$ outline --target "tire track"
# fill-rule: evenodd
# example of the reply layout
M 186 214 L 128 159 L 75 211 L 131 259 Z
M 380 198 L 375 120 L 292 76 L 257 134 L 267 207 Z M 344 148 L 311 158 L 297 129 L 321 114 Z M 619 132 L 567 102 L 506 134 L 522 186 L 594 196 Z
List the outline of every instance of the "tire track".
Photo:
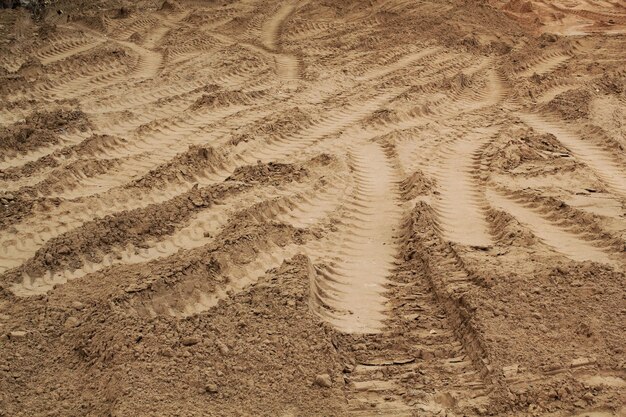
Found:
M 549 133 L 554 134 L 561 143 L 566 147 L 571 150 L 574 156 L 589 167 L 610 189 L 626 197 L 626 170 L 622 167 L 611 157 L 609 153 L 591 141 L 585 140 L 561 125 L 555 122 L 550 121 L 538 115 L 525 113 L 527 114 L 519 114 L 520 118 L 527 124 L 540 132 Z
M 159 292 L 140 302 L 133 302 L 132 311 L 144 316 L 168 315 L 178 317 L 186 317 L 209 309 L 214 306 L 221 300 L 229 298 L 232 294 L 240 292 L 255 282 L 271 268 L 279 267 L 284 261 L 306 249 L 307 242 L 274 242 L 270 241 L 256 241 L 253 256 L 245 256 L 243 261 L 238 253 L 226 254 L 220 258 L 226 265 L 220 271 L 220 275 L 228 278 L 218 281 L 218 285 L 212 284 L 206 285 L 202 282 L 194 282 Z M 317 227 L 318 221 L 311 222 L 313 218 L 306 213 L 316 214 L 320 222 L 328 213 L 320 215 L 320 203 L 310 200 L 321 196 L 322 200 L 331 201 L 338 190 L 337 186 L 326 181 L 305 185 L 314 188 L 301 192 L 294 192 L 294 187 L 288 187 L 284 196 L 263 200 L 234 214 L 229 222 L 241 221 L 233 217 L 252 218 L 255 223 L 262 224 L 269 222 L 285 226 L 281 221 L 286 218 L 290 223 L 304 221 L 310 226 Z
M 508 93 L 500 76 L 493 70 L 484 71 L 483 67 L 489 63 L 479 63 L 473 68 L 467 68 L 456 77 L 460 86 L 453 85 L 448 92 L 442 93 L 440 89 L 437 93 L 444 96 L 436 100 L 426 103 L 420 111 L 412 110 L 427 120 L 438 123 L 445 123 L 448 119 L 456 120 L 470 114 L 476 114 L 500 103 Z M 474 81 L 477 77 L 480 81 Z
M 178 116 L 170 119 L 156 120 L 141 126 L 135 133 L 134 138 L 113 148 L 109 148 L 102 157 L 106 159 L 118 159 L 123 163 L 116 170 L 105 174 L 98 178 L 93 178 L 82 184 L 82 188 L 73 190 L 71 194 L 66 194 L 65 198 L 74 198 L 102 192 L 114 187 L 118 187 L 127 184 L 128 180 L 140 177 L 156 166 L 170 159 L 188 145 L 204 145 L 210 143 L 217 146 L 217 141 L 208 140 L 206 136 L 213 137 L 215 133 L 215 126 L 245 113 L 245 110 L 251 108 L 245 106 L 246 102 L 259 104 L 258 93 L 232 93 L 227 91 L 210 97 L 215 97 L 216 103 L 207 109 L 201 107 L 187 112 L 185 117 Z M 162 148 L 158 151 L 152 150 L 155 144 L 160 144 Z M 124 134 L 116 129 L 107 133 Z M 239 124 L 246 120 L 238 119 Z
M 332 198 L 323 195 L 336 193 L 336 189 L 327 190 L 321 189 L 297 191 L 302 188 L 302 184 L 242 191 L 242 195 L 235 195 L 207 209 L 201 211 L 171 234 L 160 240 L 149 240 L 138 246 L 133 245 L 117 246 L 102 254 L 102 260 L 96 263 L 84 258 L 82 268 L 72 270 L 68 269 L 47 273 L 39 277 L 32 277 L 25 274 L 21 283 L 14 284 L 11 289 L 14 294 L 22 297 L 45 293 L 57 285 L 92 274 L 114 265 L 129 265 L 142 264 L 172 256 L 179 252 L 187 252 L 209 244 L 212 236 L 218 235 L 231 218 L 233 207 L 245 211 L 256 205 L 259 209 L 259 220 L 269 221 L 286 219 L 288 223 L 305 227 L 318 223 L 314 216 L 321 218 L 334 206 Z M 204 311 L 214 305 L 218 300 L 226 297 L 226 292 L 240 290 L 251 283 L 272 266 L 278 266 L 282 261 L 296 254 L 296 247 L 290 247 L 279 257 L 275 252 L 282 249 L 275 246 L 262 255 L 253 265 L 235 269 L 231 272 L 229 285 L 215 294 L 208 293 L 194 296 L 203 301 L 196 303 L 188 300 L 183 308 L 177 310 L 172 304 L 167 310 L 174 315 L 189 315 Z M 263 203 L 271 200 L 271 205 L 264 206 Z M 319 197 L 322 204 L 313 201 Z
M 133 187 L 126 189 L 121 185 L 128 183 L 128 178 L 124 176 L 121 180 L 114 180 L 120 176 L 111 177 L 114 173 L 92 181 L 92 185 L 99 193 L 87 198 L 64 202 L 50 211 L 44 210 L 41 213 L 37 213 L 15 225 L 15 232 L 0 237 L 0 272 L 16 266 L 32 256 L 36 250 L 48 240 L 75 228 L 94 218 L 101 217 L 126 210 L 131 210 L 166 201 L 191 188 L 192 184 L 186 181 L 186 187 L 181 187 L 181 183 L 166 185 L 161 188 L 139 191 Z M 138 166 L 142 159 L 137 159 L 134 164 L 127 165 L 126 168 L 146 173 L 155 165 L 155 159 L 160 157 L 163 162 L 170 159 L 177 153 L 170 147 L 164 147 L 160 153 L 144 152 L 146 161 Z M 246 163 L 226 163 L 219 171 L 205 178 L 204 185 L 224 180 L 238 167 Z M 211 142 L 210 137 L 227 136 L 230 131 L 243 122 L 241 118 L 232 119 L 232 124 L 222 125 L 219 130 L 211 131 L 210 135 L 193 144 L 205 144 Z M 103 194 L 101 187 L 108 186 L 123 188 L 112 188 Z M 245 114 L 241 117 L 263 117 L 262 113 L 254 115 Z M 73 193 L 81 193 L 80 188 Z M 3 268 L 4 263 L 9 266 Z M 253 158 L 254 163 L 258 160 Z
M 137 17 L 129 22 L 123 19 L 115 21 L 116 20 L 110 20 L 108 24 L 108 31 L 112 37 L 119 40 L 123 40 L 127 39 L 135 33 L 140 33 L 145 32 L 150 28 L 152 28 L 163 22 L 161 18 L 157 16 L 148 16 L 146 17 Z M 112 24 L 113 22 L 117 22 L 116 24 Z
M 275 51 L 274 58 L 277 74 L 284 82 L 292 82 L 299 79 L 300 66 L 300 62 L 296 56 L 282 52 L 280 44 L 279 36 L 286 21 L 293 12 L 296 6 L 295 2 L 289 1 L 282 4 L 276 13 L 262 26 L 261 35 L 261 44 L 270 51 Z
M 407 67 L 419 61 L 428 59 L 442 52 L 442 48 L 434 46 L 427 46 L 420 50 L 406 54 L 393 63 L 370 71 L 357 78 L 358 81 L 364 82 L 382 78 L 394 72 Z
M 614 211 L 608 210 L 597 213 L 593 211 L 588 211 L 583 207 L 576 207 L 576 205 L 563 204 L 563 200 L 552 197 L 541 196 L 527 190 L 514 191 L 503 187 L 498 187 L 497 191 L 507 198 L 531 210 L 545 219 L 572 234 L 604 251 L 609 255 L 623 255 L 624 240 L 615 231 L 609 232 L 603 224 L 604 216 L 611 216 L 619 219 L 620 210 Z M 620 256 L 614 256 L 617 260 Z
M 602 12 L 599 12 L 583 9 L 564 8 L 557 5 L 550 4 L 549 7 L 560 12 L 571 14 L 590 20 L 594 22 L 601 22 L 612 21 L 619 24 L 626 24 L 626 18 L 623 14 L 615 13 L 605 13 L 607 12 L 606 8 L 601 8 Z
M 187 239 L 189 235 L 198 236 L 194 228 L 205 227 L 213 228 L 203 231 L 213 235 L 224 222 L 233 207 L 256 205 L 257 209 L 274 217 L 273 209 L 288 207 L 303 195 L 297 193 L 298 185 L 292 183 L 309 177 L 333 161 L 326 158 L 312 160 L 303 165 L 260 166 L 260 169 L 268 168 L 272 172 L 254 189 L 250 188 L 248 172 L 254 174 L 259 165 L 244 167 L 224 182 L 199 189 L 195 187 L 191 190 L 162 203 L 131 211 L 123 211 L 108 217 L 86 222 L 49 243 L 26 262 L 20 270 L 11 272 L 14 281 L 16 273 L 24 273 L 23 283 L 15 286 L 16 292 L 22 294 L 48 290 L 56 283 L 62 283 L 101 269 L 114 263 L 125 263 L 125 259 L 132 263 L 140 262 L 139 251 L 149 260 L 172 254 L 179 249 L 189 250 L 206 244 L 206 239 Z M 197 160 L 211 161 L 217 158 L 207 149 L 194 149 L 193 153 L 198 155 Z M 285 201 L 280 205 L 271 200 L 272 195 L 282 195 Z M 56 254 L 64 262 L 58 267 L 52 254 Z M 312 195 L 313 182 L 311 178 L 306 185 Z M 92 243 L 83 238 L 87 233 L 91 234 Z M 106 231 L 107 226 L 117 231 L 112 235 Z M 163 219 L 169 219 L 167 226 L 161 226 Z M 256 217 L 257 213 L 251 210 L 251 215 Z M 269 208 L 263 205 L 270 200 Z M 69 269 L 62 267 L 69 264 Z
M 255 146 L 248 150 L 242 152 L 236 156 L 236 160 L 240 160 L 242 164 L 250 164 L 258 160 L 264 161 L 279 160 L 302 151 L 324 138 L 337 134 L 361 120 L 375 111 L 397 94 L 397 91 L 383 91 L 371 97 L 361 99 L 359 103 L 346 106 L 340 105 L 327 111 L 327 116 L 314 121 L 311 126 L 297 134 L 283 138 L 279 137 L 270 142 Z
M 581 262 L 587 261 L 591 261 L 609 264 L 615 264 L 604 251 L 581 239 L 577 236 L 553 224 L 531 210 L 493 190 L 488 190 L 487 194 L 487 198 L 491 205 L 499 208 L 511 214 L 521 223 L 526 226 L 543 242 L 557 252 L 573 260 Z
M 291 1 L 288 1 L 283 3 L 272 17 L 264 23 L 261 32 L 261 42 L 268 50 L 276 50 L 279 45 L 279 36 L 283 25 L 287 18 L 291 15 L 295 8 L 295 3 Z
M 330 254 L 337 254 L 339 258 L 317 270 L 316 285 L 324 290 L 319 295 L 319 304 L 313 306 L 315 312 L 338 329 L 348 333 L 376 333 L 382 331 L 387 310 L 385 291 L 398 249 L 394 240 L 394 224 L 400 225 L 400 212 L 397 186 L 394 171 L 379 145 L 372 143 L 361 143 L 350 150 L 350 159 L 353 165 L 355 182 L 355 190 L 346 209 L 351 213 L 344 224 L 345 232 L 333 238 L 333 246 L 315 256 L 321 262 L 335 258 Z
M 312 38 L 320 33 L 327 32 L 331 29 L 332 25 L 330 22 L 301 20 L 296 20 L 295 22 L 283 31 L 283 38 L 288 41 L 293 42 L 303 39 Z
M 446 146 L 441 151 L 442 165 L 434 172 L 439 192 L 438 200 L 433 204 L 439 215 L 439 223 L 446 238 L 459 244 L 477 247 L 487 247 L 493 244 L 485 217 L 487 206 L 483 193 L 478 185 L 480 162 L 482 151 L 482 146 L 487 143 L 494 131 L 482 131 L 472 132 L 468 131 L 465 137 Z
M 2 240 L 0 244 L 5 250 L 3 257 L 13 267 L 32 256 L 32 250 L 40 247 L 43 242 L 74 227 L 78 227 L 85 221 L 98 216 L 103 216 L 124 210 L 129 210 L 161 202 L 173 197 L 180 192 L 180 184 L 173 184 L 169 187 L 141 193 L 142 197 L 138 200 L 136 191 L 120 189 L 111 193 L 101 194 L 107 188 L 118 187 L 127 182 L 128 176 L 119 174 L 123 166 L 115 171 L 95 179 L 90 179 L 89 187 L 99 194 L 87 200 L 64 204 L 57 210 L 57 214 L 51 213 L 41 214 L 47 218 L 53 217 L 55 221 L 45 229 L 45 237 L 41 236 L 44 232 L 30 233 L 23 237 L 25 246 L 17 252 L 8 249 L 21 234 L 21 230 L 39 230 L 32 224 L 41 224 L 40 216 L 36 216 L 16 226 L 17 233 Z M 177 135 L 172 136 L 172 132 L 161 133 L 160 129 L 155 132 L 171 144 L 161 143 L 161 151 L 153 152 L 154 139 L 132 142 L 135 151 L 127 144 L 114 150 L 107 150 L 107 158 L 126 158 L 134 152 L 138 158 L 125 163 L 126 169 L 131 169 L 134 177 L 141 175 L 157 164 L 157 159 L 163 162 L 172 158 L 176 153 L 171 145 L 181 145 Z M 223 142 L 235 128 L 244 124 L 246 119 L 264 117 L 263 113 L 251 113 L 238 111 L 234 113 L 231 121 L 220 124 L 218 129 L 210 131 L 209 136 L 196 136 L 202 140 L 182 143 L 184 145 L 214 143 L 210 138 L 224 137 Z M 224 179 L 238 167 L 247 163 L 238 158 L 226 163 L 220 173 L 207 177 L 202 183 L 207 184 Z M 365 105 L 365 109 L 359 109 L 353 114 L 349 114 L 347 120 L 339 119 L 345 123 L 351 124 L 371 108 Z M 78 188 L 71 191 L 74 196 L 89 194 L 89 190 Z M 326 127 L 337 129 L 346 125 L 337 126 L 334 118 Z M 312 133 L 307 139 L 312 140 L 320 137 Z M 253 155 L 250 160 L 254 163 L 260 158 Z M 207 123 L 205 118 L 198 118 L 201 124 Z M 220 114 L 214 112 L 213 117 Z M 191 183 L 187 183 L 187 187 L 191 187 Z M 381 99 L 387 99 L 384 94 Z
M 162 54 L 144 48 L 130 42 L 122 41 L 114 42 L 126 51 L 130 51 L 134 56 L 134 62 L 121 64 L 116 60 L 106 62 L 95 68 L 91 67 L 85 69 L 84 74 L 72 75 L 68 79 L 62 79 L 41 87 L 36 93 L 45 94 L 48 100 L 68 99 L 85 96 L 97 90 L 118 85 L 122 82 L 136 82 L 153 78 L 161 68 L 163 59 Z
M 44 86 L 40 93 L 45 94 L 46 99 L 50 101 L 66 99 L 79 98 L 98 89 L 114 85 L 124 79 L 131 69 L 124 65 L 116 62 L 109 66 L 104 66 L 100 68 L 95 68 L 94 71 L 86 75 L 80 76 L 73 79 L 55 83 L 49 86 Z
M 540 57 L 538 61 L 519 73 L 518 76 L 521 77 L 529 77 L 535 74 L 540 75 L 544 75 L 551 72 L 555 70 L 571 58 L 571 56 L 567 54 L 561 53 L 554 53 L 547 56 Z
M 151 131 L 146 125 L 144 128 L 145 134 L 141 134 L 132 140 L 114 149 L 107 150 L 106 159 L 120 159 L 123 163 L 112 171 L 98 177 L 90 178 L 88 182 L 84 182 L 70 192 L 63 194 L 63 198 L 72 199 L 103 193 L 115 187 L 121 187 L 135 179 L 140 178 L 159 165 L 165 163 L 170 160 L 190 145 L 206 145 L 212 142 L 211 128 L 221 121 L 245 111 L 246 107 L 240 106 L 229 106 L 223 109 L 206 112 L 188 113 L 186 118 L 175 121 L 168 120 L 161 124 L 153 122 Z M 158 146 L 158 151 L 154 150 L 154 146 Z
M 546 104 L 552 100 L 558 95 L 570 90 L 576 88 L 576 85 L 571 83 L 566 83 L 562 84 L 556 85 L 554 87 L 548 88 L 541 92 L 539 95 L 535 97 L 535 105 L 539 105 Z
M 102 44 L 106 40 L 100 39 L 92 39 L 86 38 L 84 39 L 72 39 L 63 41 L 53 40 L 53 45 L 46 49 L 39 50 L 35 55 L 41 62 L 44 66 L 70 57 L 74 55 L 86 52 Z
M 455 298 L 449 294 L 470 283 L 459 257 L 434 234 L 435 226 L 433 219 L 422 221 L 427 215 L 405 217 L 399 235 L 402 258 L 395 269 L 389 288 L 393 301 L 388 327 L 381 338 L 369 338 L 366 346 L 356 351 L 356 363 L 348 370 L 348 404 L 350 415 L 361 416 L 379 415 L 388 416 L 404 415 L 413 416 L 417 411 L 434 415 L 443 414 L 458 398 L 460 408 L 480 406 L 487 403 L 490 377 L 483 347 L 475 336 L 475 332 Z M 414 212 L 421 211 L 425 206 L 419 203 Z
M 74 146 L 80 143 L 93 134 L 92 130 L 87 130 L 83 132 L 76 130 L 78 131 L 68 131 L 65 133 L 59 134 L 59 143 L 51 146 L 39 148 L 26 153 L 6 158 L 0 162 L 0 170 L 4 170 L 18 168 L 23 166 L 30 162 L 34 162 L 46 156 L 53 154 L 55 151 L 60 150 L 69 146 Z
M 160 70 L 162 65 L 163 57 L 161 53 L 152 51 L 143 47 L 141 47 L 131 42 L 118 41 L 119 44 L 131 50 L 139 57 L 138 61 L 128 74 L 128 78 L 133 79 L 145 80 L 155 77 Z

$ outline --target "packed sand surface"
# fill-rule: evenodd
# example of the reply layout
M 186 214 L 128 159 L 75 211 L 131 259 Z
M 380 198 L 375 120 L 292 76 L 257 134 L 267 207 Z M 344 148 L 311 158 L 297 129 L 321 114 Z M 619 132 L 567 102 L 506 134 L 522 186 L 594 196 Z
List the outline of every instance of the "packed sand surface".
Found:
M 397 0 L 55 1 L 45 9 L 0 8 L 0 416 L 279 416 L 626 416 L 626 3 L 619 0 Z

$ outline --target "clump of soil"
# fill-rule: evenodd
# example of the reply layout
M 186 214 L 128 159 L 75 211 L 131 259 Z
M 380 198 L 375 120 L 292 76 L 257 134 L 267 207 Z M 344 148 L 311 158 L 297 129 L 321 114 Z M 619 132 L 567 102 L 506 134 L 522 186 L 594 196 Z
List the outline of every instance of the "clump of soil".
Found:
M 600 88 L 606 93 L 620 96 L 624 96 L 626 93 L 626 74 L 620 73 L 613 73 L 609 74 L 605 74 L 605 76 L 601 77 L 598 83 Z
M 7 127 L 0 127 L 0 157 L 15 153 L 24 153 L 38 148 L 44 146 L 59 143 L 59 134 L 66 131 L 74 129 L 84 131 L 90 127 L 86 114 L 79 110 L 68 110 L 60 109 L 55 111 L 50 111 L 36 112 L 32 114 L 23 121 L 15 123 Z
M 503 9 L 509 11 L 520 13 L 533 13 L 534 9 L 531 1 L 523 0 L 511 0 L 504 5 Z
M 491 41 L 487 46 L 487 52 L 496 53 L 494 54 L 501 55 L 505 55 L 511 52 L 512 51 L 512 47 L 509 43 L 502 41 Z
M 539 36 L 539 40 L 543 46 L 546 46 L 547 44 L 557 42 L 559 39 L 558 35 L 550 33 L 544 32 Z
M 182 8 L 176 1 L 172 0 L 167 0 L 162 3 L 158 11 L 170 13 L 178 12 L 183 9 Z
M 38 76 L 43 75 L 43 66 L 41 62 L 37 58 L 31 57 L 27 60 L 21 64 L 17 72 L 20 75 L 30 80 L 34 80 Z
M 575 120 L 588 117 L 590 112 L 590 108 L 592 97 L 591 93 L 585 89 L 572 89 L 558 95 L 546 105 L 547 109 L 556 112 L 565 120 Z
M 80 156 L 90 156 L 102 152 L 106 152 L 126 143 L 127 139 L 106 135 L 95 134 L 89 137 L 74 147 L 68 149 L 68 151 L 75 153 Z
M 232 175 L 228 177 L 226 181 L 239 181 L 243 182 L 266 183 L 271 178 L 280 181 L 288 180 L 291 181 L 300 181 L 309 174 L 305 167 L 296 165 L 271 162 L 267 164 L 263 164 L 259 162 L 257 165 L 250 165 L 237 168 Z
M 523 226 L 512 216 L 506 212 L 494 209 L 490 209 L 487 214 L 487 218 L 491 227 L 493 235 L 497 237 L 498 243 L 502 245 L 506 245 L 526 247 L 530 247 L 538 243 L 538 239 L 528 229 Z
M 458 91 L 470 87 L 475 81 L 472 76 L 468 76 L 461 71 L 450 78 L 446 77 L 440 84 L 439 82 L 439 87 L 444 89 L 448 89 Z
M 201 415 L 255 415 L 262 409 L 265 415 L 344 415 L 342 364 L 333 343 L 335 332 L 308 311 L 308 258 L 297 256 L 268 272 L 258 283 L 207 311 L 185 319 L 169 317 L 141 318 L 109 303 L 111 294 L 92 293 L 78 301 L 65 298 L 63 293 L 52 292 L 47 300 L 15 300 L 9 325 L 16 337 L 2 341 L 9 348 L 0 350 L 0 365 L 12 368 L 11 380 L 0 378 L 0 391 L 7 392 L 8 384 L 22 384 L 22 392 L 32 398 L 26 403 L 0 398 L 0 406 L 9 415 L 51 408 L 50 404 L 64 416 L 81 416 L 86 414 L 119 416 L 140 415 L 155 409 L 160 414 L 174 415 L 180 411 L 180 400 L 185 399 L 185 413 Z M 329 375 L 331 387 L 322 387 L 313 383 L 319 375 Z M 60 393 L 70 395 L 71 401 L 57 399 Z M 68 283 L 67 289 L 74 287 L 75 283 Z
M 407 200 L 411 200 L 421 196 L 429 195 L 435 187 L 435 181 L 425 176 L 421 170 L 417 170 L 411 175 L 401 182 L 400 189 L 404 198 Z
M 138 32 L 136 32 L 129 36 L 128 40 L 135 43 L 141 43 L 144 39 L 144 37 Z
M 0 195 L 0 230 L 7 230 L 13 225 L 29 215 L 33 211 L 36 206 L 44 207 L 53 206 L 60 204 L 61 200 L 57 198 L 34 197 L 27 192 L 2 192 Z
M 224 161 L 224 157 L 212 147 L 194 146 L 190 146 L 186 152 L 178 155 L 169 162 L 149 171 L 146 175 L 128 184 L 128 188 L 137 186 L 149 188 L 157 187 L 161 187 L 166 184 L 170 184 L 175 181 L 196 181 L 196 176 L 209 171 L 214 172 L 221 167 Z
M 44 195 L 48 195 L 65 190 L 75 188 L 80 182 L 79 178 L 92 178 L 107 172 L 119 164 L 118 160 L 114 159 L 81 159 L 72 162 L 62 167 L 53 170 L 47 178 L 33 187 L 29 187 L 23 191 L 35 195 L 39 194 Z
M 11 73 L 5 69 L 0 66 L 0 80 L 2 81 L 0 84 L 0 93 L 4 96 L 11 94 L 15 92 L 25 88 L 28 84 L 28 82 L 24 76 L 17 73 Z M 18 106 L 18 103 L 8 101 L 5 103 L 0 103 L 0 106 L 10 109 Z
M 619 334 L 620 318 L 610 317 L 611 305 L 618 306 L 621 302 L 614 289 L 620 274 L 603 265 L 587 262 L 549 262 L 547 258 L 541 266 L 524 261 L 516 254 L 502 255 L 498 267 L 480 271 L 484 275 L 494 275 L 488 279 L 492 284 L 487 293 L 473 295 L 483 311 L 478 317 L 492 359 L 491 366 L 501 368 L 508 377 L 523 379 L 533 374 L 542 376 L 532 384 L 511 385 L 509 397 L 510 405 L 521 408 L 531 407 L 548 412 L 572 408 L 572 404 L 585 409 L 597 402 L 613 403 L 618 409 L 621 405 L 619 387 L 587 383 L 578 375 L 605 369 L 620 375 L 623 366 L 615 357 L 623 357 L 623 344 L 614 335 Z M 562 345 L 557 349 L 545 348 L 565 336 L 571 343 Z
M 375 111 L 369 116 L 363 122 L 368 125 L 382 125 L 393 122 L 397 117 L 396 112 L 391 109 L 384 109 L 384 108 Z
M 262 139 L 270 140 L 279 137 L 285 137 L 296 133 L 312 122 L 312 118 L 310 114 L 305 112 L 298 107 L 295 107 L 288 112 L 281 114 L 277 114 L 266 117 L 263 122 L 252 127 L 243 129 L 235 134 L 229 143 L 236 146 L 242 142 L 247 142 Z
M 240 90 L 234 91 L 216 91 L 209 94 L 204 94 L 190 106 L 190 110 L 194 111 L 203 108 L 212 108 L 223 107 L 233 105 L 243 105 L 250 102 L 255 99 L 259 98 L 264 93 L 260 92 L 244 92 Z
M 124 19 L 130 17 L 135 11 L 134 7 L 122 6 L 116 12 L 114 16 L 114 18 L 119 19 Z
M 535 170 L 537 163 L 544 163 L 547 161 L 563 160 L 563 156 L 569 155 L 569 151 L 565 148 L 562 145 L 554 135 L 550 134 L 541 134 L 531 129 L 515 129 L 502 134 L 506 137 L 511 139 L 506 142 L 491 146 L 486 152 L 490 154 L 491 162 L 491 166 L 502 172 L 509 173 L 517 169 L 526 164 L 530 164 L 529 168 Z
M 104 14 L 101 13 L 93 15 L 94 14 L 86 14 L 79 13 L 75 14 L 68 15 L 68 21 L 76 22 L 84 25 L 91 29 L 106 33 L 109 27 L 109 25 L 106 19 Z
M 45 22 L 43 22 L 38 29 L 38 35 L 41 39 L 45 39 L 46 40 L 50 39 L 57 33 L 58 29 L 57 25 L 51 23 Z

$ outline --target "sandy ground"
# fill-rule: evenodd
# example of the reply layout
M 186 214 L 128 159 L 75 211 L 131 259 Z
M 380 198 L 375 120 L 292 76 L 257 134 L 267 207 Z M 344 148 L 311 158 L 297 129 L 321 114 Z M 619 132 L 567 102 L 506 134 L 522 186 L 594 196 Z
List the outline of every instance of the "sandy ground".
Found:
M 278 1 L 167 1 L 60 2 L 40 21 L 21 9 L 0 11 L 0 416 L 626 416 L 626 4 L 617 0 L 525 1 L 402 0 Z

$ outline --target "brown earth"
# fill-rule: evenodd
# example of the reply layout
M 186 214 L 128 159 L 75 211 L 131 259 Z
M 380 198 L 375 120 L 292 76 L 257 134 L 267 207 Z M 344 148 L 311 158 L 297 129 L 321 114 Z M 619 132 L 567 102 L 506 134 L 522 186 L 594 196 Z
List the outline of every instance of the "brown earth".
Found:
M 0 416 L 626 416 L 626 54 L 626 6 L 617 1 L 436 0 L 246 1 L 56 1 L 45 10 L 0 9 Z

